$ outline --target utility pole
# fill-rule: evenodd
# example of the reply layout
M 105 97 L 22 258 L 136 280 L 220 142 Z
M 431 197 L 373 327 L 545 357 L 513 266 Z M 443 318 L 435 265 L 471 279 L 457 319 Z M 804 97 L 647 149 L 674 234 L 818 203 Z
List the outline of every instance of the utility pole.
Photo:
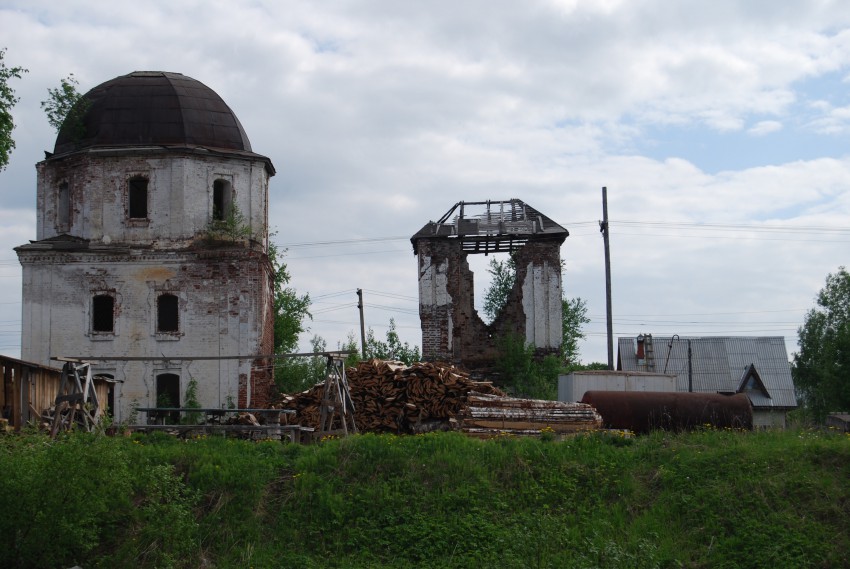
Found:
M 366 357 L 366 343 L 365 334 L 364 313 L 363 296 L 362 289 L 358 288 L 357 291 L 358 300 L 358 304 L 360 319 L 361 343 L 361 348 L 362 358 L 365 359 Z
M 693 393 L 693 383 L 692 379 L 693 375 L 692 362 L 692 353 L 691 340 L 689 339 L 687 340 L 688 348 L 688 387 L 689 385 L 688 391 Z
M 599 222 L 601 232 L 603 236 L 606 278 L 606 302 L 607 324 L 607 346 L 608 366 L 609 370 L 614 370 L 613 339 L 612 305 L 611 282 L 610 254 L 609 241 L 609 229 L 607 203 L 607 187 L 602 187 L 603 216 L 603 221 Z

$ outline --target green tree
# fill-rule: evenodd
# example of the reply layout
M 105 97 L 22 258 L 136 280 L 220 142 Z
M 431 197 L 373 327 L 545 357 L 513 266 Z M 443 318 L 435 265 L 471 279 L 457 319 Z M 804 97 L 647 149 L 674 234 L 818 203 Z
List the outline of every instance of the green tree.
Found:
M 327 357 L 319 354 L 327 351 L 326 342 L 322 337 L 315 334 L 311 340 L 312 352 L 317 355 L 302 357 L 294 357 L 281 359 L 276 368 L 275 378 L 278 389 L 284 393 L 295 393 L 308 389 L 314 385 L 325 380 L 327 371 Z
M 850 410 L 850 275 L 842 265 L 836 274 L 828 274 L 825 285 L 816 298 L 816 306 L 807 313 L 803 325 L 798 330 L 800 351 L 793 356 L 792 372 L 798 394 L 804 404 L 811 412 L 814 420 L 823 421 L 828 412 Z
M 510 293 L 516 281 L 516 266 L 514 257 L 511 254 L 506 261 L 500 261 L 494 257 L 490 259 L 488 271 L 492 278 L 491 283 L 485 293 L 483 309 L 487 323 L 491 323 L 506 304 Z
M 295 289 L 289 285 L 291 278 L 283 258 L 283 253 L 278 251 L 277 246 L 270 242 L 268 255 L 273 267 L 274 313 L 274 347 L 275 353 L 290 353 L 296 351 L 299 335 L 307 329 L 304 322 L 307 318 L 312 319 L 309 309 L 311 302 L 308 294 L 299 295 Z
M 15 126 L 11 110 L 20 99 L 15 94 L 15 90 L 9 85 L 10 79 L 20 79 L 28 70 L 21 67 L 7 67 L 4 59 L 7 48 L 1 48 L 0 53 L 0 171 L 4 170 L 9 162 L 11 152 L 16 147 L 12 134 Z
M 578 296 L 572 299 L 564 297 L 562 300 L 562 339 L 561 350 L 564 361 L 569 364 L 578 363 L 579 359 L 579 341 L 585 338 L 583 331 L 583 326 L 591 321 L 587 316 L 587 309 L 586 302 Z
M 52 89 L 48 88 L 49 99 L 41 102 L 41 106 L 47 115 L 48 122 L 58 133 L 67 119 L 69 121 L 68 128 L 73 129 L 72 133 L 75 139 L 82 138 L 85 133 L 83 120 L 87 107 L 81 93 L 77 91 L 78 81 L 71 73 L 67 78 L 61 79 L 59 88 Z
M 530 344 L 526 344 L 523 338 L 512 335 L 499 339 L 499 348 L 500 356 L 495 365 L 499 375 L 499 385 L 507 390 L 512 396 L 554 400 L 557 395 L 557 381 L 562 366 L 559 358 L 551 355 L 539 360 L 535 356 L 535 348 Z
M 570 364 L 577 364 L 579 360 L 579 343 L 585 336 L 582 330 L 584 325 L 591 321 L 587 316 L 587 306 L 585 301 L 579 297 L 571 298 L 563 297 L 562 302 L 562 336 L 561 351 L 564 360 Z M 510 256 L 507 260 L 501 261 L 491 258 L 488 271 L 492 277 L 491 284 L 485 292 L 483 309 L 488 322 L 492 322 L 507 302 L 510 293 L 516 281 L 516 266 L 514 258 Z
M 389 326 L 386 334 L 385 341 L 381 341 L 376 338 L 373 330 L 370 327 L 366 335 L 366 360 L 374 358 L 380 359 L 401 361 L 408 365 L 418 361 L 422 358 L 418 346 L 412 346 L 407 342 L 402 343 L 396 331 L 396 324 L 394 319 L 390 319 Z

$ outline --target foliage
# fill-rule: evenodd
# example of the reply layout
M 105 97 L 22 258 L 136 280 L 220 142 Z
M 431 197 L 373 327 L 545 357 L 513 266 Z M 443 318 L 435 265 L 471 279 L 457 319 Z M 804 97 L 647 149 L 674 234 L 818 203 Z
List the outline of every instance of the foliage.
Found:
M 9 162 L 11 152 L 16 147 L 12 134 L 15 127 L 14 121 L 11 111 L 20 98 L 15 95 L 15 90 L 9 85 L 10 79 L 20 79 L 23 74 L 29 71 L 21 67 L 8 67 L 4 61 L 6 48 L 1 48 L 0 53 L 0 171 L 4 170 Z
M 279 251 L 274 243 L 270 241 L 268 255 L 273 267 L 274 353 L 279 354 L 294 353 L 298 346 L 299 335 L 307 330 L 305 323 L 306 318 L 312 319 L 309 309 L 311 302 L 308 294 L 299 295 L 295 289 L 289 285 L 291 278 L 283 258 L 285 251 Z M 301 390 L 313 384 L 319 375 L 318 368 L 325 369 L 315 357 L 304 361 L 299 358 L 285 358 L 276 360 L 274 375 L 276 383 L 281 391 L 290 393 Z M 319 337 L 314 337 L 312 343 L 314 352 L 325 351 L 325 342 Z
M 496 363 L 496 367 L 499 374 L 499 386 L 506 388 L 513 396 L 555 400 L 557 395 L 557 381 L 561 368 L 561 364 L 558 357 L 548 356 L 538 361 L 535 357 L 535 350 L 533 345 L 525 343 L 520 337 L 508 336 L 499 340 L 499 350 L 500 356 Z
M 326 341 L 322 337 L 314 335 L 311 341 L 312 352 L 318 355 L 303 357 L 282 358 L 278 363 L 275 372 L 276 383 L 279 390 L 284 393 L 296 393 L 307 389 L 325 380 L 327 373 L 327 357 L 319 354 L 327 351 Z
M 291 353 L 297 349 L 299 335 L 307 329 L 304 323 L 305 318 L 312 318 L 309 309 L 311 301 L 308 294 L 299 296 L 296 290 L 289 285 L 291 278 L 286 265 L 283 260 L 284 251 L 279 251 L 274 243 L 270 243 L 268 255 L 273 267 L 274 307 L 275 320 L 274 325 L 274 345 L 275 353 Z
M 346 368 L 354 366 L 361 360 L 362 352 L 361 347 L 353 332 L 349 332 L 345 341 L 338 346 L 339 350 L 343 351 L 354 352 L 346 357 L 344 364 Z
M 381 341 L 376 338 L 373 330 L 369 327 L 366 337 L 366 347 L 365 351 L 367 360 L 374 358 L 389 360 L 397 360 L 409 365 L 415 362 L 420 361 L 421 357 L 420 351 L 418 346 L 410 346 L 408 342 L 402 343 L 396 331 L 396 322 L 391 318 L 389 322 L 389 326 L 386 334 L 385 341 Z
M 214 242 L 221 241 L 233 243 L 252 238 L 252 233 L 250 225 L 241 210 L 236 203 L 233 203 L 227 208 L 226 215 L 219 217 L 214 215 L 207 227 L 205 238 L 208 242 Z
M 586 364 L 580 363 L 568 363 L 561 367 L 560 374 L 567 374 L 576 371 L 601 370 L 608 370 L 608 366 L 607 363 L 599 362 L 591 362 Z
M 516 281 L 516 268 L 515 259 L 512 254 L 506 261 L 501 261 L 494 257 L 490 259 L 488 271 L 492 277 L 491 284 L 485 292 L 483 309 L 487 323 L 492 323 L 501 310 L 507 303 L 509 295 Z
M 71 73 L 67 78 L 61 79 L 60 88 L 48 89 L 49 98 L 41 103 L 41 107 L 45 111 L 49 124 L 58 132 L 64 127 L 70 133 L 73 140 L 81 140 L 85 135 L 84 117 L 90 105 L 89 101 L 83 98 L 82 94 L 77 91 L 78 81 Z
M 164 464 L 151 467 L 128 458 L 127 439 L 113 439 L 86 433 L 74 433 L 51 440 L 41 435 L 4 436 L 0 445 L 0 510 L 17 514 L 0 517 L 0 566 L 13 568 L 68 567 L 98 558 L 106 566 L 180 566 L 176 559 L 186 559 L 196 539 L 191 495 L 172 474 L 173 467 Z M 119 556 L 123 562 L 109 562 L 122 548 L 126 551 Z
M 184 401 L 181 407 L 193 409 L 200 409 L 201 407 L 200 403 L 198 400 L 198 383 L 195 378 L 191 378 L 188 382 L 184 396 Z M 190 425 L 199 424 L 202 417 L 201 413 L 197 412 L 188 412 L 182 419 L 182 423 Z
M 626 438 L 623 433 L 590 433 L 558 441 L 503 437 L 478 441 L 453 432 L 414 436 L 362 435 L 306 446 L 211 437 L 185 440 L 159 435 L 112 439 L 77 433 L 54 442 L 32 435 L 0 438 L 0 509 L 16 514 L 0 517 L 0 566 L 16 568 L 43 567 L 269 567 L 450 568 L 504 567 L 612 568 L 701 567 L 843 567 L 850 547 L 850 485 L 850 436 L 828 431 L 783 431 L 743 432 L 707 429 L 699 432 Z
M 511 291 L 516 281 L 516 266 L 514 257 L 510 256 L 504 261 L 500 261 L 495 258 L 491 258 L 488 270 L 492 278 L 490 285 L 485 292 L 483 309 L 487 323 L 491 323 L 506 304 Z M 562 302 L 562 337 L 561 350 L 564 361 L 572 364 L 579 363 L 579 341 L 585 338 L 582 328 L 591 321 L 587 316 L 587 306 L 585 301 L 579 297 L 571 298 L 563 297 Z
M 325 356 L 311 356 L 282 359 L 276 369 L 276 381 L 279 391 L 286 393 L 298 392 L 309 388 L 325 379 L 327 370 L 327 360 Z M 376 339 L 373 329 L 369 328 L 366 337 L 366 360 L 374 358 L 401 361 L 409 365 L 420 360 L 419 346 L 412 346 L 407 342 L 402 343 L 396 331 L 395 321 L 391 318 L 385 341 Z M 353 333 L 349 333 L 345 343 L 338 346 L 337 350 L 354 352 L 345 358 L 344 364 L 346 368 L 354 366 L 362 359 L 360 347 Z M 314 336 L 311 341 L 312 351 L 316 354 L 327 351 L 327 343 L 321 336 Z
M 827 276 L 825 285 L 816 298 L 817 306 L 808 312 L 803 325 L 798 330 L 800 351 L 793 356 L 792 372 L 798 393 L 816 421 L 822 421 L 829 412 L 850 410 L 850 275 L 843 266 L 837 272 Z
M 562 300 L 562 337 L 561 352 L 565 362 L 571 363 L 579 361 L 579 341 L 586 337 L 581 328 L 591 320 L 587 317 L 587 306 L 585 301 L 579 297 L 571 299 L 564 297 Z

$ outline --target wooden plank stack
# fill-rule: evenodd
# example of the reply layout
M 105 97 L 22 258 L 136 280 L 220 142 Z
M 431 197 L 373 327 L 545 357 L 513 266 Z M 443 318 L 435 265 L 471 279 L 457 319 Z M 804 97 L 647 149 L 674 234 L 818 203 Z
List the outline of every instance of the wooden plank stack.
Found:
M 511 398 L 473 392 L 467 395 L 467 405 L 459 418 L 460 429 L 468 434 L 480 437 L 491 437 L 503 433 L 517 435 L 536 435 L 545 430 L 557 434 L 564 434 L 597 429 L 602 427 L 602 418 L 591 405 L 556 401 Z
M 602 419 L 591 406 L 582 404 L 509 398 L 505 393 L 488 382 L 471 380 L 467 372 L 447 363 L 418 362 L 408 366 L 401 362 L 372 359 L 347 370 L 346 374 L 353 403 L 355 423 L 360 432 L 376 431 L 381 432 L 412 433 L 438 428 L 458 428 L 474 436 L 492 436 L 506 432 L 514 434 L 538 434 L 547 427 L 557 433 L 565 433 L 600 428 Z M 296 411 L 289 421 L 307 427 L 317 428 L 320 421 L 320 406 L 324 385 L 320 384 L 299 394 L 283 396 L 275 407 Z

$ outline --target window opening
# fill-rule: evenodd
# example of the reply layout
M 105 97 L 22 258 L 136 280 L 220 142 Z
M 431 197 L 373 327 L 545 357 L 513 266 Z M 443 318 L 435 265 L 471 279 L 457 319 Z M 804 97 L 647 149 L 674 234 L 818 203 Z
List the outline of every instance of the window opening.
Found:
M 132 219 L 146 219 L 148 215 L 148 179 L 140 177 L 134 177 L 129 180 L 128 199 L 129 206 L 128 209 L 128 217 Z
M 110 333 L 114 331 L 114 298 L 109 295 L 95 295 L 92 301 L 92 328 L 93 332 Z
M 180 405 L 180 379 L 177 374 L 169 373 L 163 373 L 156 376 L 156 408 L 178 408 Z M 180 413 L 177 411 L 169 413 L 165 420 L 167 424 L 175 424 L 179 423 L 180 417 Z
M 225 180 L 219 179 L 214 181 L 213 188 L 213 219 L 216 221 L 224 221 L 230 213 L 232 197 L 231 184 Z
M 166 293 L 159 296 L 157 300 L 157 332 L 168 333 L 178 332 L 179 328 L 178 309 L 178 299 L 175 295 Z
M 107 392 L 106 411 L 110 417 L 115 418 L 115 389 L 114 374 L 110 373 L 96 373 L 94 376 L 95 379 L 99 379 L 107 382 Z

